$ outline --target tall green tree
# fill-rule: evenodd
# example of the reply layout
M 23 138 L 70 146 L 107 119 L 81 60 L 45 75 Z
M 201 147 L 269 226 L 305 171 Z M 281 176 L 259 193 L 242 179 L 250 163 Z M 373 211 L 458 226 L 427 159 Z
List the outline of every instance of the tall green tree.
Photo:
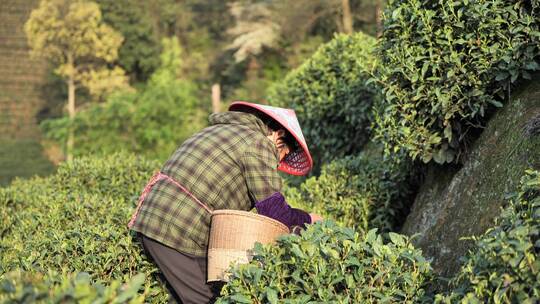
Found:
M 130 0 L 95 0 L 99 5 L 103 15 L 103 21 L 122 34 L 125 39 L 122 44 L 118 52 L 119 54 L 117 61 L 120 66 L 126 71 L 132 81 L 138 82 L 147 80 L 150 75 L 156 70 L 159 65 L 160 43 L 155 29 L 152 24 L 150 13 L 145 10 L 143 5 L 137 2 Z
M 32 56 L 42 57 L 51 61 L 56 67 L 55 72 L 64 79 L 68 88 L 68 96 L 67 107 L 70 120 L 75 116 L 76 110 L 75 94 L 78 87 L 82 86 L 88 89 L 91 94 L 99 98 L 117 88 L 127 86 L 127 80 L 123 71 L 120 67 L 109 68 L 107 64 L 113 62 L 118 56 L 118 50 L 124 38 L 109 26 L 103 23 L 101 13 L 98 4 L 89 1 L 75 0 L 42 0 L 38 8 L 32 11 L 24 29 L 26 33 Z M 70 128 L 66 146 L 67 161 L 72 160 L 72 152 L 74 144 L 74 129 Z

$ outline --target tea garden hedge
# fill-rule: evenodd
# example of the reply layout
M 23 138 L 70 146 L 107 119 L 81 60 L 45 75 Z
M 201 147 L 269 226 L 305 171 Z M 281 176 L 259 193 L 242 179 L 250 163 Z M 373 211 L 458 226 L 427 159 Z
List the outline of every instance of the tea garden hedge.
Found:
M 429 162 L 446 163 L 459 159 L 468 135 L 482 125 L 489 113 L 506 102 L 511 91 L 511 85 L 522 78 L 531 79 L 530 73 L 539 69 L 538 58 L 540 54 L 540 1 L 488 0 L 433 1 L 411 0 L 389 0 L 384 26 L 384 30 L 377 46 L 378 62 L 375 75 L 371 80 L 378 85 L 384 95 L 380 104 L 376 105 L 375 125 L 373 129 L 377 139 L 384 143 L 388 154 L 403 148 L 411 158 Z
M 525 172 L 521 183 L 492 229 L 475 238 L 476 245 L 464 259 L 463 267 L 450 282 L 446 290 L 435 292 L 434 283 L 439 281 L 420 251 L 412 246 L 410 238 L 396 233 L 415 194 L 421 162 L 459 162 L 464 145 L 489 117 L 490 113 L 507 102 L 514 83 L 531 77 L 531 72 L 539 69 L 539 1 L 479 0 L 440 1 L 392 0 L 387 4 L 382 35 L 378 42 L 362 34 L 340 35 L 320 49 L 313 57 L 270 91 L 269 99 L 273 104 L 295 107 L 316 162 L 322 164 L 320 174 L 311 177 L 297 187 L 287 187 L 286 193 L 291 204 L 320 212 L 328 221 L 309 226 L 302 234 L 282 237 L 276 246 L 257 246 L 252 263 L 231 270 L 233 279 L 223 289 L 220 303 L 394 303 L 536 303 L 540 297 L 540 262 L 537 258 L 540 248 L 540 172 L 532 170 Z M 143 184 L 161 164 L 128 154 L 114 154 L 104 157 L 84 157 L 59 167 L 57 173 L 49 177 L 18 180 L 0 191 L 0 302 L 13 303 L 41 302 L 46 303 L 163 303 L 168 297 L 156 269 L 146 258 L 126 225 Z
M 233 279 L 222 291 L 222 296 L 218 303 L 374 303 L 385 302 L 416 303 L 426 300 L 424 287 L 430 278 L 431 273 L 429 264 L 422 256 L 420 250 L 414 248 L 407 237 L 393 233 L 389 234 L 391 241 L 385 243 L 381 235 L 376 233 L 375 229 L 365 233 L 359 233 L 350 228 L 343 228 L 331 222 L 313 225 L 299 236 L 289 235 L 281 238 L 275 246 L 258 246 L 255 251 L 255 256 L 252 262 L 233 271 Z
M 452 280 L 453 291 L 444 295 L 436 295 L 435 303 L 537 303 L 540 298 L 540 229 L 540 171 L 528 170 L 522 178 L 518 191 L 514 193 L 507 206 L 502 212 L 495 226 L 479 237 L 473 237 L 477 245 L 466 258 L 460 271 Z
M 298 68 L 287 75 L 283 82 L 278 83 L 270 88 L 268 94 L 268 101 L 272 104 L 294 108 L 299 118 L 303 133 L 311 142 L 318 144 L 310 146 L 310 152 L 319 165 L 333 159 L 347 155 L 358 153 L 369 140 L 370 134 L 369 130 L 372 119 L 371 107 L 378 94 L 376 89 L 365 84 L 369 77 L 375 60 L 372 54 L 376 42 L 374 38 L 362 33 L 356 33 L 352 35 L 338 35 L 330 42 L 320 47 L 312 57 L 307 60 Z
M 434 283 L 445 278 L 436 278 L 421 251 L 412 246 L 408 237 L 389 232 L 387 242 L 373 230 L 362 233 L 327 222 L 313 225 L 300 236 L 290 235 L 280 239 L 277 246 L 257 246 L 253 261 L 249 264 L 238 267 L 232 271 L 232 280 L 225 286 L 219 303 L 518 303 L 537 303 L 540 298 L 540 261 L 538 257 L 540 250 L 540 171 L 527 170 L 522 178 L 519 189 L 513 194 L 494 227 L 475 239 L 476 245 L 466 257 L 462 268 L 451 281 L 450 291 L 433 294 Z
M 138 274 L 124 284 L 117 280 L 110 281 L 107 286 L 97 283 L 93 283 L 89 274 L 84 272 L 62 276 L 55 274 L 49 274 L 45 276 L 41 274 L 33 274 L 16 271 L 6 275 L 2 284 L 2 301 L 8 303 L 121 303 L 144 303 L 145 298 L 144 294 L 140 294 L 139 290 L 144 282 L 145 278 L 144 274 Z
M 7 188 L 0 189 L 0 215 L 2 219 L 0 227 L 0 276 L 12 278 L 1 285 L 3 293 L 0 298 L 8 296 L 12 303 L 24 302 L 27 297 L 40 297 L 44 294 L 52 293 L 45 298 L 58 299 L 58 303 L 65 303 L 63 299 L 101 299 L 102 304 L 113 294 L 118 294 L 118 283 L 110 283 L 114 280 L 125 284 L 138 274 L 144 275 L 147 279 L 144 285 L 146 296 L 156 302 L 163 302 L 168 297 L 159 284 L 151 275 L 157 270 L 145 257 L 128 232 L 127 224 L 138 194 L 153 171 L 159 168 L 159 163 L 126 154 L 116 154 L 105 157 L 80 158 L 70 163 L 62 164 L 54 175 L 43 178 L 36 177 L 30 180 L 17 180 Z M 107 290 L 101 290 L 88 281 L 109 286 Z M 139 276 L 131 286 L 141 286 Z
M 365 232 L 375 227 L 381 232 L 397 231 L 406 215 L 407 210 L 410 206 L 415 185 L 414 177 L 417 170 L 412 164 L 401 157 L 385 157 L 380 146 L 372 143 L 357 156 L 347 156 L 333 161 L 323 166 L 321 174 L 308 179 L 298 187 L 287 188 L 287 196 L 290 203 L 320 214 L 325 218 L 331 219 L 340 224 Z
M 277 246 L 256 246 L 254 259 L 251 263 L 232 270 L 232 281 L 223 288 L 221 303 L 309 303 L 317 302 L 354 303 L 404 302 L 411 303 L 439 301 L 443 303 L 467 303 L 494 302 L 498 299 L 523 302 L 538 299 L 540 262 L 537 258 L 540 248 L 540 172 L 531 170 L 524 174 L 520 187 L 512 197 L 494 228 L 477 238 L 477 246 L 466 259 L 464 266 L 453 282 L 454 289 L 447 293 L 432 295 L 430 285 L 435 279 L 428 262 L 412 244 L 410 238 L 392 232 L 381 234 L 374 229 L 368 230 L 351 228 L 328 221 L 312 225 L 300 235 L 290 234 L 279 239 Z M 157 270 L 144 256 L 133 235 L 128 232 L 126 222 L 134 208 L 139 190 L 159 164 L 126 154 L 116 154 L 103 158 L 88 157 L 60 166 L 57 173 L 49 177 L 15 181 L 10 187 L 0 189 L 0 210 L 3 221 L 0 227 L 0 303 L 140 303 L 144 302 L 163 303 L 167 298 L 166 292 L 157 275 Z

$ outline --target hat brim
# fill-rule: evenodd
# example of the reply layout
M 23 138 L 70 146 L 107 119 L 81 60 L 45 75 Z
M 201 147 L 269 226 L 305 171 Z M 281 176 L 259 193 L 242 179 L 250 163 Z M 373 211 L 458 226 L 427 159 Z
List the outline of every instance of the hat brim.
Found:
M 240 101 L 235 101 L 229 106 L 229 111 L 249 112 L 251 110 L 256 110 L 268 116 L 276 121 L 286 130 L 291 134 L 298 145 L 297 149 L 288 153 L 284 159 L 279 163 L 278 170 L 293 175 L 297 175 L 299 176 L 308 174 L 313 166 L 313 161 L 302 133 L 294 110 L 290 109 L 279 108 Z

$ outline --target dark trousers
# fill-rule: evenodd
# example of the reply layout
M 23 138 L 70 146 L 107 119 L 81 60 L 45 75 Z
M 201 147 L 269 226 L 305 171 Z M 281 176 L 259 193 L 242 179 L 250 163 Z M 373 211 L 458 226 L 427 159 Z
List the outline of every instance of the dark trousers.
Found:
M 146 253 L 151 258 L 161 271 L 168 284 L 168 287 L 172 297 L 179 303 L 188 304 L 195 303 L 193 304 L 213 303 L 221 290 L 223 283 L 206 284 L 207 268 L 207 262 L 206 257 L 195 256 L 177 251 L 141 234 L 142 243 Z

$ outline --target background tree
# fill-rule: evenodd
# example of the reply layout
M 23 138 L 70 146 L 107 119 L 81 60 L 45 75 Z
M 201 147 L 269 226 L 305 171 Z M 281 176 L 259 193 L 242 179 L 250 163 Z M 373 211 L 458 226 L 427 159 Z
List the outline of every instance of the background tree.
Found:
M 232 95 L 234 99 L 245 98 L 253 100 L 264 100 L 264 91 L 274 82 L 283 79 L 286 71 L 298 67 L 303 60 L 311 55 L 320 44 L 330 40 L 336 32 L 350 34 L 356 31 L 362 30 L 371 35 L 376 35 L 376 20 L 377 4 L 381 0 L 311 0 L 281 1 L 237 0 L 229 4 L 229 13 L 232 17 L 233 21 L 226 32 L 229 42 L 223 49 L 222 56 L 218 57 L 215 63 L 215 70 L 220 73 L 215 81 L 222 84 L 225 99 Z
M 131 0 L 95 0 L 99 5 L 103 15 L 103 21 L 122 34 L 124 41 L 118 51 L 118 57 L 117 62 L 126 72 L 129 76 L 131 81 L 138 82 L 146 81 L 159 65 L 159 56 L 161 51 L 158 33 L 153 25 L 150 13 L 141 5 Z
M 54 63 L 56 67 L 55 72 L 65 80 L 68 88 L 68 102 L 67 107 L 70 120 L 74 117 L 76 110 L 75 95 L 76 89 L 80 86 L 87 88 L 91 94 L 99 98 L 116 88 L 127 86 L 127 80 L 123 70 L 118 67 L 109 68 L 106 64 L 112 62 L 118 57 L 118 50 L 124 38 L 109 26 L 103 23 L 99 7 L 95 2 L 71 0 L 42 0 L 38 8 L 32 11 L 29 19 L 25 25 L 25 30 L 32 55 L 46 58 Z M 66 149 L 67 161 L 71 160 L 75 137 L 71 128 L 67 139 Z
M 108 96 L 105 102 L 92 104 L 78 111 L 72 120 L 66 117 L 46 120 L 41 125 L 47 137 L 57 142 L 65 141 L 66 132 L 70 127 L 74 130 L 78 143 L 72 152 L 78 157 L 86 155 L 106 155 L 120 151 L 128 151 L 154 159 L 165 161 L 176 148 L 188 137 L 205 126 L 208 112 L 202 109 L 200 100 L 197 96 L 198 86 L 193 82 L 182 78 L 183 52 L 177 37 L 163 39 L 159 66 L 146 83 L 140 85 L 134 90 L 117 92 Z
M 186 80 L 193 81 L 201 87 L 196 93 L 200 100 L 205 101 L 208 108 L 206 110 L 210 111 L 210 95 L 211 87 L 216 80 L 211 66 L 222 53 L 224 48 L 229 43 L 225 28 L 229 28 L 233 20 L 228 7 L 230 0 L 185 0 L 181 1 L 171 0 L 159 0 L 153 1 L 137 0 L 142 9 L 150 16 L 154 30 L 159 38 L 177 37 L 183 50 L 182 56 L 181 77 Z
M 248 1 L 231 3 L 229 7 L 230 13 L 234 19 L 234 25 L 226 31 L 232 41 L 229 45 L 227 45 L 224 51 L 232 51 L 232 55 L 234 59 L 234 65 L 241 65 L 245 71 L 245 84 L 247 91 L 243 94 L 234 94 L 237 95 L 243 95 L 251 99 L 258 97 L 253 95 L 253 91 L 261 91 L 258 87 L 260 75 L 259 74 L 262 67 L 258 57 L 266 51 L 270 51 L 278 49 L 281 36 L 281 28 L 279 24 L 273 17 L 270 6 L 272 2 Z M 241 96 L 234 96 L 237 98 Z
M 249 58 L 254 60 L 254 56 L 260 54 L 264 48 L 272 48 L 276 47 L 280 37 L 280 26 L 277 22 L 273 20 L 271 11 L 268 2 L 262 2 L 246 3 L 236 2 L 230 5 L 230 11 L 236 21 L 234 26 L 227 31 L 233 38 L 233 42 L 226 48 L 234 50 L 234 57 L 237 62 L 243 61 Z

